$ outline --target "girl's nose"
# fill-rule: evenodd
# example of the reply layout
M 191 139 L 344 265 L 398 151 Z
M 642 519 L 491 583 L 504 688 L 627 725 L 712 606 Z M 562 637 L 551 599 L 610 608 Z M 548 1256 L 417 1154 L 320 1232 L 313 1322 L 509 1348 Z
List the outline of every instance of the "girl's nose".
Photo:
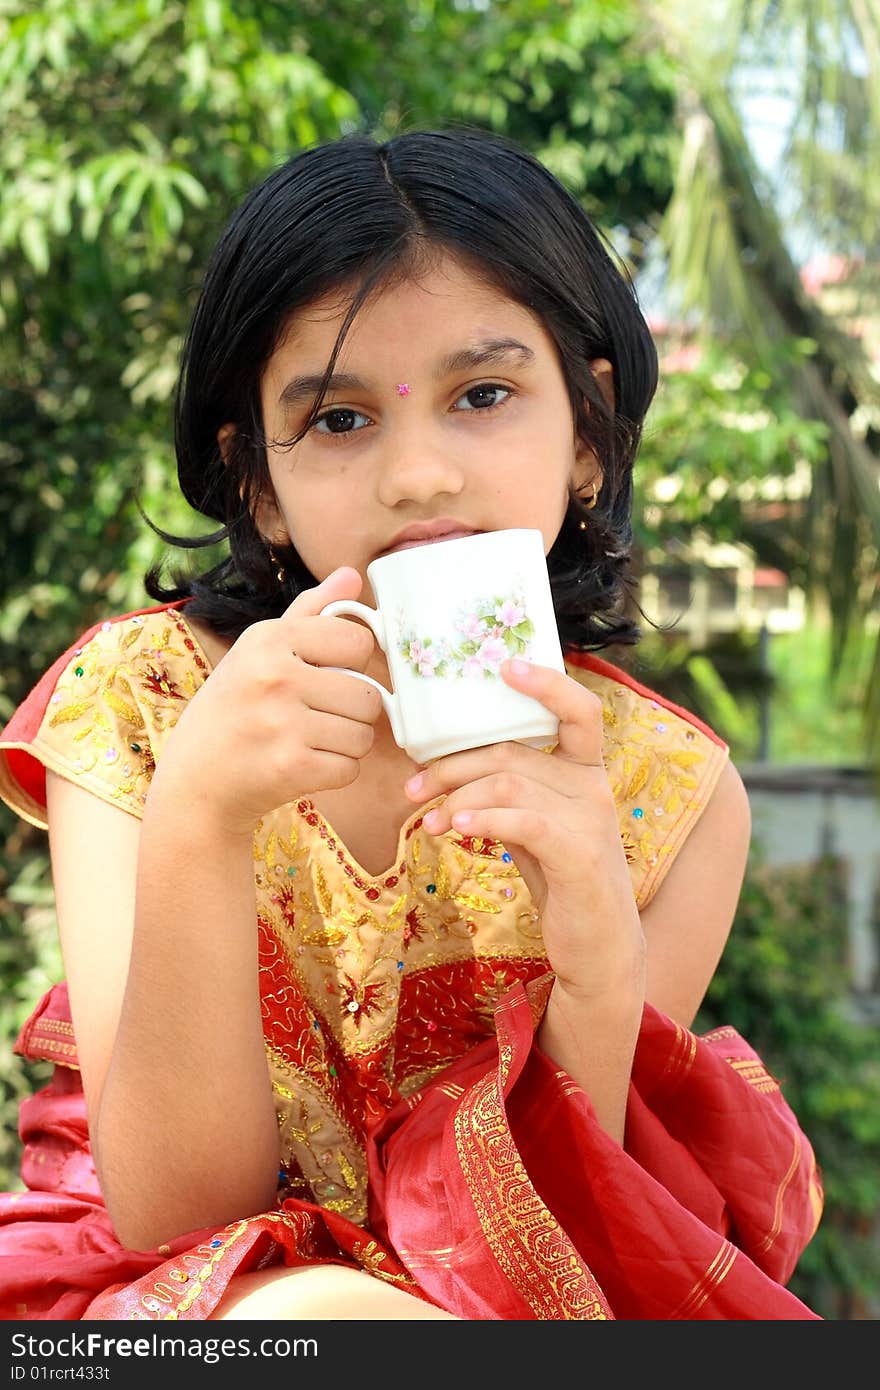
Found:
M 458 495 L 464 486 L 464 471 L 460 463 L 437 443 L 430 442 L 422 435 L 407 431 L 407 437 L 390 442 L 381 466 L 379 485 L 379 497 L 384 506 L 393 507 L 407 500 L 423 506 L 439 495 Z

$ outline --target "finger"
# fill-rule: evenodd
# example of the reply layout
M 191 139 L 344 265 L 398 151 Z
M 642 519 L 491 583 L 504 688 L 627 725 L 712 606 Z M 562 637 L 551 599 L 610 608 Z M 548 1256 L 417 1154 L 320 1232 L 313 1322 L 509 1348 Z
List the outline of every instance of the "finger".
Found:
M 505 660 L 499 668 L 503 678 L 509 686 L 537 700 L 559 718 L 557 753 L 562 757 L 587 766 L 602 766 L 602 703 L 599 697 L 561 671 L 514 658 Z
M 320 617 L 321 610 L 329 603 L 342 598 L 357 599 L 363 582 L 357 570 L 349 565 L 338 568 L 319 584 L 298 594 L 278 620 L 283 642 L 303 661 L 315 665 L 338 665 L 364 670 L 375 648 L 375 639 L 370 629 L 356 620 L 344 617 Z
M 357 778 L 360 772 L 360 759 L 342 754 L 321 750 L 313 750 L 308 754 L 304 765 L 308 783 L 314 790 L 327 789 L 338 789 L 352 784 Z M 297 791 L 291 794 L 291 800 L 295 799 L 301 792 Z
M 326 616 L 289 621 L 283 631 L 282 638 L 301 660 L 315 666 L 341 666 L 364 672 L 376 647 L 376 639 L 368 627 L 346 616 Z
M 361 591 L 363 582 L 357 570 L 351 566 L 340 566 L 320 583 L 299 593 L 281 616 L 279 622 L 285 626 L 289 617 L 300 618 L 306 616 L 317 616 L 328 603 L 341 599 L 357 599 Z
M 316 751 L 324 751 L 339 754 L 350 758 L 361 759 L 371 750 L 374 739 L 374 729 L 371 723 L 313 710 L 307 715 L 302 731 L 302 736 L 309 747 Z
M 338 672 L 315 666 L 306 669 L 300 689 L 301 696 L 311 710 L 374 725 L 383 709 L 381 698 L 376 688 L 344 672 Z
M 580 787 L 580 775 L 571 760 L 548 757 L 544 751 L 513 742 L 504 742 L 448 755 L 433 762 L 405 783 L 405 791 L 412 800 L 424 802 L 443 792 L 475 783 L 480 778 L 492 779 L 499 800 L 506 801 L 519 792 L 514 784 L 522 782 L 527 787 L 543 786 L 565 795 L 576 795 Z
M 467 808 L 454 812 L 452 828 L 463 835 L 498 841 L 511 852 L 514 847 L 522 848 L 542 866 L 542 871 L 553 873 L 565 868 L 570 858 L 570 841 L 564 839 L 556 830 L 553 817 L 533 807 L 501 807 L 494 805 L 476 808 L 469 804 Z M 426 816 L 424 824 L 430 834 L 444 833 L 428 825 Z M 523 871 L 522 863 L 517 866 Z
M 500 807 L 538 811 L 550 818 L 558 808 L 558 801 L 550 788 L 538 786 L 533 781 L 508 774 L 497 774 L 483 777 L 461 786 L 444 796 L 429 810 L 425 811 L 424 822 L 431 833 L 443 833 L 457 822 L 465 814 Z M 460 828 L 465 828 L 463 821 Z

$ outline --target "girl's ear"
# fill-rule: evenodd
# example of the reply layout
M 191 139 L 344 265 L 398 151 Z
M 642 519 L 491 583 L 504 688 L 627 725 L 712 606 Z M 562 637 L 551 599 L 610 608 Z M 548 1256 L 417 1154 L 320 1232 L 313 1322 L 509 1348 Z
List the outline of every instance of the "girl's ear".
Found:
M 256 528 L 269 545 L 285 546 L 290 544 L 289 533 L 278 508 L 271 486 L 258 499 L 256 506 L 252 506 L 252 514 Z M 217 437 L 218 443 L 224 463 L 228 463 L 231 445 L 235 432 L 235 424 L 227 423 L 218 430 Z M 240 494 L 244 499 L 244 483 L 240 488 Z
M 576 441 L 576 456 L 575 487 L 578 492 L 588 499 L 597 495 L 603 484 L 603 474 L 596 451 L 577 436 Z M 590 359 L 589 367 L 598 388 L 609 410 L 613 411 L 615 406 L 614 376 L 611 363 L 605 358 Z M 590 408 L 590 402 L 586 402 L 588 412 Z
M 615 407 L 615 394 L 613 369 L 611 363 L 606 358 L 598 358 L 590 361 L 588 365 L 608 408 L 613 411 Z
M 228 463 L 228 457 L 232 439 L 235 433 L 235 426 L 233 422 L 228 422 L 219 429 L 217 435 L 217 440 L 218 444 L 224 464 Z
M 271 485 L 267 491 L 261 494 L 256 504 L 252 509 L 252 513 L 255 525 L 260 534 L 269 546 L 289 546 L 291 542 L 289 532 L 277 504 Z

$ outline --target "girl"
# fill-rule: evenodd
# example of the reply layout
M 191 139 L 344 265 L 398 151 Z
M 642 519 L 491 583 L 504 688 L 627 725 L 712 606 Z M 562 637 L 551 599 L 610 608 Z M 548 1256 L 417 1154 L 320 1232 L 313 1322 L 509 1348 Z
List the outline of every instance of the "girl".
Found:
M 190 504 L 219 523 L 230 554 L 218 568 L 163 588 L 155 571 L 146 580 L 153 607 L 101 623 L 57 661 L 4 731 L 3 796 L 48 832 L 66 979 L 41 1002 L 16 1044 L 25 1056 L 56 1061 L 54 1081 L 21 1107 L 26 1191 L 2 1198 L 0 1277 L 7 1318 L 815 1319 L 784 1286 L 818 1221 L 822 1196 L 811 1149 L 772 1076 L 731 1028 L 700 1038 L 689 1031 L 732 924 L 751 834 L 747 798 L 724 743 L 707 727 L 590 652 L 639 637 L 624 614 L 634 459 L 656 380 L 656 353 L 633 294 L 579 206 L 541 164 L 508 141 L 466 129 L 405 133 L 384 144 L 355 135 L 298 154 L 251 192 L 229 222 L 210 263 L 186 343 L 175 414 L 179 483 Z M 320 612 L 334 598 L 370 599 L 365 566 L 409 539 L 523 526 L 542 530 L 567 669 L 501 667 L 504 680 L 545 704 L 561 721 L 555 753 L 504 743 L 414 766 L 394 743 L 375 690 L 335 666 L 389 680 L 384 656 L 363 624 Z

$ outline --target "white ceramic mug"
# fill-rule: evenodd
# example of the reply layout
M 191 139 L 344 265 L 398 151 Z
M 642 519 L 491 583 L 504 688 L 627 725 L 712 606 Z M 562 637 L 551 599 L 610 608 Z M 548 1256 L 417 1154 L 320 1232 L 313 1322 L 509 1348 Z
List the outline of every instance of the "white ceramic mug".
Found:
M 499 672 L 501 661 L 517 656 L 564 672 L 565 668 L 552 600 L 542 533 L 536 529 L 506 529 L 405 548 L 372 561 L 366 570 L 377 608 L 344 599 L 325 605 L 322 614 L 356 616 L 370 627 L 387 658 L 393 691 L 357 671 L 346 672 L 378 688 L 396 743 L 421 765 L 456 751 L 503 741 L 515 741 L 542 748 L 557 741 L 558 719 L 538 701 L 508 686 Z

